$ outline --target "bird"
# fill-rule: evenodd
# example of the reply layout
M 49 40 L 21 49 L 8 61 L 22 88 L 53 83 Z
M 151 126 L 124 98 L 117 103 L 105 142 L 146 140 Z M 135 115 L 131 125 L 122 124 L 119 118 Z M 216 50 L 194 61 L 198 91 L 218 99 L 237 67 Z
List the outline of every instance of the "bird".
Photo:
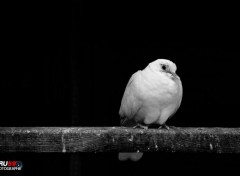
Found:
M 171 61 L 167 59 L 157 59 L 146 66 L 143 70 L 139 70 L 132 75 L 125 89 L 122 99 L 120 109 L 119 108 L 120 122 L 121 126 L 148 129 L 148 127 L 155 124 L 162 128 L 169 130 L 169 128 L 166 124 L 167 120 L 174 115 L 179 108 L 182 100 L 183 92 L 182 83 L 179 76 L 176 73 L 177 68 L 176 64 Z M 135 153 L 119 153 L 119 160 L 123 161 L 129 159 L 133 161 L 137 161 L 144 155 L 140 151 Z

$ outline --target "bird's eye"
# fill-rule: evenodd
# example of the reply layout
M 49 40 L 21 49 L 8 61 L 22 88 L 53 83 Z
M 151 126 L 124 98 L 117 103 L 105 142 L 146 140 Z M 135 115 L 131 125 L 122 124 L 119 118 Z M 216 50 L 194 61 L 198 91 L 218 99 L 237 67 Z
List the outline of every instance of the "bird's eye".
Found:
M 162 70 L 166 70 L 166 65 L 162 65 Z

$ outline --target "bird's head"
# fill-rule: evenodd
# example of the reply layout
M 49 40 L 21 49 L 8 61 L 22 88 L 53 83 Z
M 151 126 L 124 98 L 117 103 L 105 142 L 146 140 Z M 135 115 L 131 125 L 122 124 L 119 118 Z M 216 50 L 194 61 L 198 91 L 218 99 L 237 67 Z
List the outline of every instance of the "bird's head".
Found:
M 178 76 L 176 74 L 176 72 L 177 68 L 175 64 L 171 61 L 166 59 L 158 59 L 154 61 L 149 64 L 150 69 L 154 71 L 163 73 L 168 74 L 169 74 L 174 77 Z

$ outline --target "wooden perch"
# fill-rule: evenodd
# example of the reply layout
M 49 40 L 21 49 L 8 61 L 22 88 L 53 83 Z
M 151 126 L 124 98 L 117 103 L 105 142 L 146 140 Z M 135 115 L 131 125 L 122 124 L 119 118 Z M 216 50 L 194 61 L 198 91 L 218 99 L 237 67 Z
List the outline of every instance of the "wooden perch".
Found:
M 225 153 L 240 153 L 240 128 L 174 128 L 169 130 L 163 129 L 150 129 L 146 130 L 142 129 L 134 129 L 122 127 L 0 127 L 0 152 L 120 152 L 118 151 L 127 152 L 139 151 L 150 152 L 202 152 Z

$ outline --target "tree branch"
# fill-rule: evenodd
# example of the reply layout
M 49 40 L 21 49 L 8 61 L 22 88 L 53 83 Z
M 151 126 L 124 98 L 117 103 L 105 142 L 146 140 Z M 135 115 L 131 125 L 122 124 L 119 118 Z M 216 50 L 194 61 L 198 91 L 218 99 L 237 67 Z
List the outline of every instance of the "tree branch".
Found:
M 146 130 L 142 129 L 136 129 L 121 127 L 0 127 L 0 152 L 120 152 L 131 152 L 135 151 L 154 152 L 201 152 L 224 153 L 240 153 L 240 128 L 197 128 L 185 127 L 173 128 L 169 130 L 163 129 L 150 129 Z

